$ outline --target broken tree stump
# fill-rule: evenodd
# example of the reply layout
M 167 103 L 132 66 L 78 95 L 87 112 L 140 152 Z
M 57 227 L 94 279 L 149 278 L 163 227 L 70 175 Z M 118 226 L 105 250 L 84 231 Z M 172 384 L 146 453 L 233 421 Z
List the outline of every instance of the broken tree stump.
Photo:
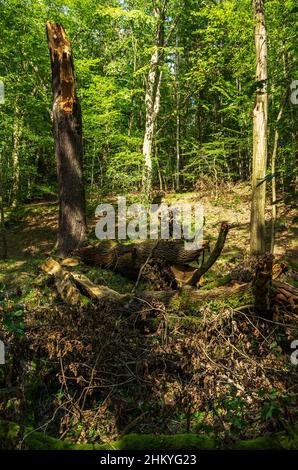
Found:
M 62 24 L 48 22 L 46 26 L 52 73 L 52 83 L 53 103 L 52 107 L 53 125 L 53 130 L 57 168 L 59 195 L 58 246 L 61 256 L 66 257 L 81 245 L 85 239 L 87 229 L 85 211 L 85 196 L 83 174 L 83 149 L 81 109 L 78 97 L 71 46 Z
M 272 300 L 273 296 L 272 283 L 272 276 L 273 262 L 274 258 L 272 254 L 268 253 L 263 256 L 256 258 L 255 271 L 252 283 L 253 292 L 255 301 L 255 308 L 256 312 L 265 318 L 272 319 Z

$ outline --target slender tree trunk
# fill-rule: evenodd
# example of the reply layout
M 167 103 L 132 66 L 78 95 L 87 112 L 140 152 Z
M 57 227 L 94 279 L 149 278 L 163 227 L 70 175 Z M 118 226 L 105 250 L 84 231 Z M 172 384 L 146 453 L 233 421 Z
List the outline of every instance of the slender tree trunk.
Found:
M 7 259 L 7 242 L 5 225 L 4 210 L 4 189 L 3 185 L 4 181 L 3 170 L 2 158 L 2 154 L 0 154 L 0 230 L 2 246 L 2 250 L 1 255 L 3 259 Z
M 145 129 L 143 145 L 144 167 L 142 179 L 142 187 L 144 196 L 147 201 L 150 201 L 152 190 L 152 150 L 157 117 L 160 109 L 160 89 L 162 76 L 162 72 L 160 69 L 160 65 L 162 61 L 164 41 L 164 31 L 165 15 L 167 0 L 165 0 L 162 8 L 156 5 L 154 9 L 154 15 L 157 21 L 156 41 L 154 51 L 151 57 L 149 71 L 146 82 L 145 105 L 146 110 Z
M 137 43 L 135 38 L 134 35 L 133 29 L 132 28 L 130 32 L 132 40 L 133 56 L 133 69 L 132 86 L 133 91 L 135 88 L 135 74 L 137 70 Z M 129 138 L 132 135 L 135 117 L 135 110 L 134 106 L 135 96 L 134 94 L 131 99 L 131 111 L 129 119 L 128 128 L 128 134 Z
M 271 183 L 272 195 L 272 212 L 271 229 L 270 250 L 272 254 L 274 253 L 275 239 L 275 229 L 277 217 L 276 193 L 276 178 L 275 174 L 276 170 L 276 161 L 278 149 L 279 137 L 279 123 L 282 117 L 285 105 L 288 98 L 288 92 L 287 92 L 281 104 L 277 117 L 274 135 L 274 142 L 271 160 L 271 169 L 272 179 Z
M 18 197 L 20 185 L 20 166 L 19 159 L 20 143 L 22 132 L 22 118 L 20 115 L 20 111 L 18 105 L 18 98 L 16 101 L 16 106 L 14 122 L 13 127 L 13 140 L 12 161 L 13 177 L 12 181 L 11 196 L 11 204 L 12 208 L 16 207 L 18 203 Z
M 83 175 L 83 154 L 81 108 L 77 97 L 72 54 L 70 44 L 66 37 L 64 26 L 54 23 L 47 23 L 47 34 L 52 70 L 53 110 L 53 129 L 55 144 L 59 190 L 59 213 L 58 236 L 58 247 L 62 256 L 67 256 L 82 244 L 86 236 L 85 197 Z
M 265 178 L 266 174 L 267 154 L 267 136 L 268 114 L 267 74 L 267 42 L 265 20 L 265 0 L 253 0 L 254 8 L 255 30 L 256 62 L 256 80 L 257 84 L 256 97 L 253 113 L 253 151 L 252 174 L 252 193 L 251 214 L 250 237 L 250 246 L 251 254 L 261 254 L 265 252 L 265 214 L 266 192 L 266 183 Z
M 176 190 L 179 191 L 180 189 L 180 94 L 179 71 L 179 64 L 180 60 L 178 46 L 179 48 L 179 36 L 177 31 L 176 36 L 176 55 L 175 68 L 176 102 Z

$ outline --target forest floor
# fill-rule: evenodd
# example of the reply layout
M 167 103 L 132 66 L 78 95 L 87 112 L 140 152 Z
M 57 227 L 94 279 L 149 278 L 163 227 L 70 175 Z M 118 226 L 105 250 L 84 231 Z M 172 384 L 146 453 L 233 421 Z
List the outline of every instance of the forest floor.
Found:
M 3 419 L 39 428 L 48 434 L 78 442 L 105 443 L 131 432 L 176 434 L 183 432 L 209 434 L 228 445 L 239 439 L 249 439 L 287 429 L 298 420 L 298 390 L 297 369 L 290 362 L 290 342 L 298 338 L 297 315 L 291 309 L 276 310 L 272 323 L 258 318 L 251 309 L 253 300 L 248 293 L 229 299 L 208 301 L 191 306 L 185 296 L 167 308 L 159 302 L 145 302 L 122 308 L 112 303 L 72 308 L 61 302 L 52 281 L 40 271 L 40 265 L 54 248 L 57 228 L 57 204 L 41 202 L 22 207 L 22 217 L 18 214 L 7 217 L 8 247 L 8 260 L 0 263 L 0 327 L 9 351 L 5 373 L 0 368 L 0 411 Z M 211 280 L 246 264 L 249 256 L 249 188 L 242 184 L 225 186 L 218 195 L 201 193 L 167 194 L 165 202 L 186 201 L 203 203 L 205 218 L 204 239 L 209 238 L 212 245 L 216 239 L 221 220 L 238 224 L 228 235 L 222 255 L 205 277 Z M 298 218 L 294 205 L 279 204 L 276 236 L 276 258 L 286 262 L 289 268 L 283 279 L 297 287 L 298 252 L 297 248 Z M 94 282 L 106 285 L 122 293 L 131 292 L 135 283 L 109 271 L 80 264 L 72 269 L 84 273 Z M 89 227 L 94 225 L 96 219 L 92 215 L 99 200 L 89 211 Z M 1 389 L 15 389 L 11 396 L 1 399 Z M 90 242 L 96 242 L 95 236 L 90 228 Z M 270 205 L 266 215 L 270 225 Z
M 216 240 L 219 227 L 221 221 L 227 221 L 231 224 L 239 225 L 228 237 L 222 255 L 214 268 L 220 273 L 224 264 L 225 270 L 245 259 L 249 253 L 250 187 L 244 184 L 227 185 L 216 195 L 209 192 L 205 195 L 198 193 L 169 193 L 162 201 L 168 203 L 182 202 L 195 203 L 199 202 L 203 206 L 205 218 L 204 238 L 210 239 L 211 243 Z M 55 245 L 57 229 L 57 202 L 39 202 L 25 205 L 20 212 L 9 218 L 7 225 L 8 258 L 12 260 L 25 260 L 29 257 L 42 257 L 53 249 Z M 288 206 L 281 202 L 278 207 L 278 220 L 276 230 L 275 257 L 281 258 L 294 268 L 298 266 L 298 224 L 297 207 L 292 205 Z M 94 207 L 88 209 L 90 216 L 88 221 L 90 236 L 90 240 L 94 239 L 95 217 L 92 216 L 99 201 L 95 200 Z M 268 227 L 270 227 L 271 213 L 270 205 L 267 205 L 266 217 Z M 116 199 L 106 197 L 105 202 L 112 202 Z

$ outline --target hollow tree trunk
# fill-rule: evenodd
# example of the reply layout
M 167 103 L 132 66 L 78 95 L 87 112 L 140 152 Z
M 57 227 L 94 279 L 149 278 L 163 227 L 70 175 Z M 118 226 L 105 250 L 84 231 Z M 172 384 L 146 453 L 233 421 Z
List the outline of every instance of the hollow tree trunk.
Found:
M 58 247 L 62 256 L 66 256 L 80 246 L 86 235 L 85 198 L 83 176 L 83 154 L 81 108 L 77 97 L 72 54 L 70 44 L 66 37 L 64 26 L 54 23 L 47 23 L 47 34 L 50 53 L 52 72 L 53 112 L 53 129 L 55 145 L 59 191 L 59 213 L 58 236 Z
M 253 151 L 252 174 L 252 192 L 251 215 L 250 238 L 250 249 L 252 254 L 263 254 L 265 251 L 265 213 L 266 183 L 265 178 L 266 174 L 267 154 L 267 132 L 268 110 L 267 79 L 267 42 L 265 20 L 265 0 L 254 0 L 255 37 L 256 57 L 256 81 L 257 87 L 255 104 L 253 112 Z

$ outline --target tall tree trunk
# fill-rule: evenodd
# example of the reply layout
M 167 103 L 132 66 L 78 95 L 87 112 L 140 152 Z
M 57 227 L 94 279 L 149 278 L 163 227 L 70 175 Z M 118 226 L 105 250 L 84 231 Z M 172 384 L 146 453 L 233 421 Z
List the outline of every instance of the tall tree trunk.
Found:
M 6 260 L 8 254 L 7 249 L 7 242 L 5 225 L 4 210 L 4 181 L 3 168 L 2 157 L 2 153 L 0 153 L 0 233 L 2 246 L 1 257 Z
M 160 88 L 162 76 L 162 72 L 160 69 L 160 65 L 162 61 L 164 42 L 164 28 L 166 8 L 168 1 L 164 0 L 162 7 L 155 5 L 154 10 L 154 15 L 157 21 L 156 40 L 154 50 L 151 57 L 149 71 L 146 82 L 145 105 L 146 110 L 145 129 L 143 145 L 144 166 L 142 178 L 142 188 L 144 196 L 147 201 L 150 201 L 152 189 L 152 153 L 154 136 L 157 117 L 160 109 Z
M 265 214 L 266 192 L 266 184 L 267 144 L 268 103 L 267 84 L 267 42 L 265 20 L 265 0 L 253 0 L 254 8 L 255 30 L 256 64 L 256 83 L 257 87 L 255 104 L 253 112 L 253 151 L 252 174 L 252 193 L 251 214 L 250 237 L 250 246 L 251 254 L 261 254 L 265 252 Z
M 176 98 L 176 190 L 179 191 L 180 189 L 180 93 L 179 70 L 180 57 L 179 52 L 179 35 L 177 30 L 176 37 L 176 46 L 175 69 L 175 76 Z
M 62 256 L 67 256 L 81 245 L 86 236 L 85 198 L 83 174 L 83 151 L 81 110 L 77 95 L 73 61 L 70 43 L 67 39 L 65 31 L 62 25 L 48 22 L 47 27 L 48 46 L 50 54 L 52 73 L 53 109 L 53 129 L 55 145 L 59 191 L 58 249 Z
M 18 197 L 20 185 L 20 166 L 19 159 L 20 143 L 22 132 L 22 125 L 23 121 L 20 112 L 18 104 L 18 97 L 15 104 L 16 108 L 15 109 L 15 116 L 13 126 L 13 140 L 12 159 L 12 163 L 13 175 L 11 193 L 11 204 L 12 208 L 16 207 L 18 203 Z
M 276 122 L 275 130 L 274 135 L 274 142 L 271 160 L 271 169 L 272 179 L 271 183 L 272 195 L 272 213 L 271 228 L 270 251 L 273 255 L 274 252 L 275 238 L 275 230 L 277 215 L 276 192 L 276 174 L 275 176 L 276 168 L 276 161 L 278 149 L 279 139 L 279 123 L 282 117 L 285 105 L 288 98 L 288 92 L 287 92 L 280 106 Z

